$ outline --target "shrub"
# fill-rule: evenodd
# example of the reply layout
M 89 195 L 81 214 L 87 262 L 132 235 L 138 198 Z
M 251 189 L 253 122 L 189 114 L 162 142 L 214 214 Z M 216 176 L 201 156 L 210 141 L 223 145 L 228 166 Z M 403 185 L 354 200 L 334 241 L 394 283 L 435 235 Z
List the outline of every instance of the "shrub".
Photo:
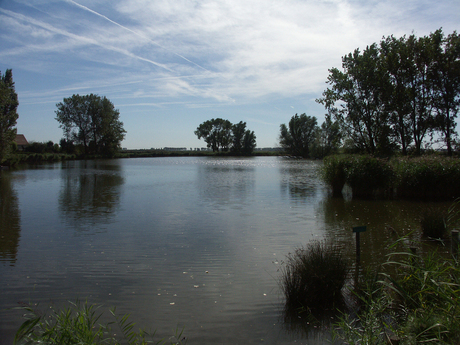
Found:
M 323 242 L 314 241 L 310 243 L 305 247 L 298 248 L 293 253 L 288 255 L 286 263 L 282 270 L 281 286 L 286 299 L 285 305 L 287 310 L 307 310 L 314 311 L 327 309 L 340 304 L 343 300 L 342 289 L 346 281 L 349 269 L 345 260 L 336 248 Z

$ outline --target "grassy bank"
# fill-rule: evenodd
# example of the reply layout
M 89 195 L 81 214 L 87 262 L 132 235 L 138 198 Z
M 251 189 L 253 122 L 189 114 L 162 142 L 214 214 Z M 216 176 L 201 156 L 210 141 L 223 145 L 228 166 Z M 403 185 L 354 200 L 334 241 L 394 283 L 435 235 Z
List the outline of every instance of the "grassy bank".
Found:
M 335 196 L 341 195 L 342 189 L 345 185 L 351 186 L 353 197 L 367 198 L 374 197 L 383 197 L 429 199 L 454 199 L 460 196 L 460 159 L 433 155 L 414 158 L 403 157 L 386 160 L 369 156 L 357 155 L 338 155 L 325 158 L 321 173 L 321 177 L 330 188 Z

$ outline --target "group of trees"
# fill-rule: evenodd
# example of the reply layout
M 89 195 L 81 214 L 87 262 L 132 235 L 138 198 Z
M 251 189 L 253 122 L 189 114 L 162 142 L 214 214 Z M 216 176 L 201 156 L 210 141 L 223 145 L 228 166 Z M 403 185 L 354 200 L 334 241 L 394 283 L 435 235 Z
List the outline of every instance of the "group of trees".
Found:
M 337 121 L 332 121 L 331 117 L 327 114 L 325 120 L 320 127 L 318 126 L 316 117 L 312 116 L 307 116 L 305 113 L 300 115 L 296 114 L 291 118 L 287 126 L 284 124 L 280 124 L 280 133 L 279 142 L 281 147 L 288 153 L 292 155 L 307 158 L 320 158 L 338 151 L 341 143 L 342 135 Z
M 119 111 L 115 109 L 113 103 L 105 97 L 92 94 L 82 96 L 75 94 L 69 98 L 64 98 L 63 102 L 57 103 L 56 118 L 64 132 L 64 140 L 60 140 L 62 148 L 71 148 L 75 145 L 82 145 L 85 154 L 96 154 L 111 155 L 118 150 L 126 132 L 123 127 L 123 123 L 119 119 Z
M 460 107 L 460 36 L 455 32 L 446 37 L 440 29 L 428 36 L 418 38 L 413 35 L 396 38 L 392 36 L 382 39 L 379 45 L 375 43 L 369 46 L 362 52 L 358 49 L 342 58 L 342 70 L 332 67 L 327 81 L 330 86 L 317 101 L 325 106 L 328 112 L 328 116 L 338 122 L 344 136 L 345 144 L 354 149 L 372 154 L 387 154 L 399 149 L 405 156 L 410 148 L 420 155 L 425 139 L 437 135 L 443 139 L 449 155 L 452 155 L 452 147 L 456 124 L 455 120 Z
M 85 154 L 94 154 L 111 155 L 118 150 L 126 132 L 123 127 L 123 123 L 119 119 L 119 111 L 115 109 L 113 103 L 106 98 L 93 94 L 82 96 L 77 94 L 69 98 L 64 98 L 63 102 L 57 104 L 56 118 L 64 132 L 65 137 L 60 141 L 61 147 L 50 141 L 46 143 L 32 143 L 26 151 L 37 153 L 64 151 L 74 153 L 76 147 L 81 146 Z M 2 163 L 13 146 L 17 131 L 15 127 L 18 119 L 17 109 L 19 104 L 11 69 L 7 69 L 4 75 L 0 74 L 0 163 Z
M 246 129 L 246 122 L 241 121 L 236 124 L 232 124 L 230 121 L 219 118 L 215 118 L 204 122 L 200 124 L 194 133 L 199 139 L 203 138 L 206 143 L 208 148 L 211 148 L 215 152 L 231 152 L 238 155 L 247 155 L 251 154 L 256 146 L 256 137 L 253 131 Z

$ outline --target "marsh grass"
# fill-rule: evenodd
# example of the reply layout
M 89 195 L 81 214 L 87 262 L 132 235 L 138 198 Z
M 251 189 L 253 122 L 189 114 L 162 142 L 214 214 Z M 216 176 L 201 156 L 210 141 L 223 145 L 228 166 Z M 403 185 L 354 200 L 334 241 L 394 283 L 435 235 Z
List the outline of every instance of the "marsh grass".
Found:
M 388 197 L 430 199 L 451 199 L 460 197 L 460 160 L 436 155 L 417 157 L 402 157 L 394 158 L 389 161 L 365 155 L 336 155 L 325 158 L 320 174 L 323 180 L 332 189 L 334 196 L 340 196 L 343 186 L 347 183 L 352 189 L 354 197 L 366 198 L 373 197 Z
M 393 182 L 394 174 L 392 168 L 385 160 L 365 155 L 339 155 L 335 156 L 330 156 L 325 158 L 321 173 L 322 178 L 332 189 L 333 195 L 338 196 L 340 195 L 344 185 L 348 184 L 352 189 L 353 196 L 357 197 L 368 198 L 378 196 L 389 195 L 391 188 L 391 183 Z
M 100 321 L 103 316 L 100 305 L 77 302 L 75 303 L 70 302 L 70 307 L 59 309 L 52 307 L 49 308 L 49 312 L 45 313 L 29 304 L 21 307 L 25 314 L 25 320 L 18 330 L 14 340 L 14 344 L 42 344 L 51 345 L 74 344 L 97 345 L 119 345 L 123 344 L 132 345 L 157 344 L 183 344 L 182 333 L 177 332 L 175 336 L 167 341 L 163 340 L 154 340 L 155 333 L 150 333 L 142 329 L 135 330 L 135 323 L 131 322 L 128 315 L 118 316 L 115 308 L 109 309 L 114 321 L 103 324 Z
M 397 336 L 400 344 L 458 344 L 460 339 L 460 269 L 457 261 L 453 258 L 448 258 L 433 251 L 422 256 L 415 254 L 403 245 L 406 239 L 402 238 L 391 247 L 392 251 L 382 269 L 377 282 L 369 285 L 366 293 L 357 294 L 364 304 L 352 314 L 343 314 L 339 321 L 335 325 L 335 336 L 343 340 L 348 344 L 388 344 L 390 336 Z
M 343 303 L 342 289 L 347 278 L 349 269 L 347 263 L 337 248 L 324 242 L 314 241 L 288 255 L 282 269 L 281 288 L 285 297 L 285 307 L 286 315 L 290 315 L 303 312 L 308 312 L 314 314 L 324 312 L 335 308 Z

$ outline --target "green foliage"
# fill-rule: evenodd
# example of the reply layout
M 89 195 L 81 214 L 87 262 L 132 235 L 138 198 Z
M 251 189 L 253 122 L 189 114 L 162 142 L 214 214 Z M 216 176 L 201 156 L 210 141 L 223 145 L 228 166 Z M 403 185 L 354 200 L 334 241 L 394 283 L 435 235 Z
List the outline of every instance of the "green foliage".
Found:
M 456 259 L 449 259 L 435 252 L 430 252 L 422 257 L 407 249 L 404 244 L 407 238 L 401 238 L 392 247 L 392 252 L 379 275 L 380 279 L 370 285 L 365 294 L 361 291 L 355 294 L 364 303 L 354 316 L 344 314 L 336 325 L 335 336 L 344 340 L 348 344 L 387 344 L 391 336 L 397 336 L 400 344 L 420 344 L 425 343 L 448 344 L 456 344 L 460 338 L 460 268 Z M 405 249 L 396 249 L 400 247 Z
M 280 137 L 279 139 L 281 147 L 287 152 L 292 155 L 310 159 L 310 150 L 316 139 L 317 134 L 319 130 L 316 117 L 307 116 L 305 113 L 300 115 L 296 114 L 290 119 L 288 126 L 284 124 L 280 124 Z
M 4 75 L 0 74 L 0 165 L 4 161 L 7 155 L 10 151 L 17 132 L 15 128 L 18 117 L 17 109 L 19 105 L 18 98 L 16 93 L 11 69 L 7 69 Z
M 460 160 L 436 155 L 411 158 L 405 157 L 395 158 L 389 161 L 365 155 L 339 155 L 326 157 L 320 172 L 323 181 L 332 188 L 334 195 L 339 196 L 345 182 L 352 188 L 353 197 L 388 196 L 403 198 L 433 199 L 452 199 L 460 196 Z
M 349 270 L 347 263 L 340 253 L 337 248 L 322 242 L 315 241 L 310 243 L 305 247 L 298 248 L 292 253 L 288 255 L 282 270 L 281 287 L 286 300 L 285 305 L 287 311 L 303 311 L 308 310 L 314 312 L 323 311 L 328 308 L 332 308 L 340 305 L 343 300 L 342 290 Z
M 35 344 L 60 345 L 65 344 L 106 345 L 119 345 L 123 344 L 134 345 L 157 344 L 166 344 L 167 342 L 163 340 L 153 341 L 155 333 L 151 334 L 142 329 L 135 330 L 135 324 L 129 320 L 129 315 L 117 316 L 115 308 L 111 309 L 110 313 L 116 321 L 105 324 L 100 323 L 103 317 L 103 313 L 99 311 L 101 306 L 77 301 L 76 303 L 70 303 L 71 307 L 58 310 L 52 307 L 50 309 L 50 314 L 44 314 L 30 305 L 26 305 L 20 308 L 25 312 L 26 320 L 20 327 L 15 336 L 14 344 Z M 177 345 L 185 342 L 181 332 L 176 332 L 176 334 L 169 343 Z M 121 337 L 116 337 L 115 333 L 121 331 Z
M 76 94 L 69 98 L 64 98 L 63 102 L 57 103 L 56 118 L 64 132 L 66 143 L 71 144 L 82 145 L 85 154 L 102 154 L 108 156 L 113 156 L 118 150 L 126 132 L 123 127 L 123 123 L 119 119 L 119 111 L 115 109 L 113 103 L 105 97 L 101 97 L 93 94 L 82 96 Z
M 232 124 L 230 121 L 219 118 L 213 119 L 204 122 L 198 126 L 194 133 L 199 139 L 203 138 L 206 143 L 208 148 L 211 148 L 215 152 L 226 152 L 230 151 L 234 154 L 239 155 L 248 155 L 252 154 L 254 149 L 256 146 L 256 137 L 253 131 L 246 130 L 246 122 L 241 121 L 237 124 Z
M 421 198 L 425 199 L 430 198 L 455 198 L 460 196 L 460 160 L 437 156 L 425 156 L 417 158 L 402 158 L 392 161 L 396 177 L 396 186 L 398 197 Z
M 399 146 L 405 156 L 412 144 L 417 155 L 421 154 L 422 145 L 429 134 L 437 132 L 442 136 L 447 148 L 448 156 L 452 155 L 452 146 L 456 125 L 455 121 L 460 107 L 460 38 L 455 31 L 446 37 L 440 29 L 427 36 L 419 38 L 413 36 L 397 38 L 391 36 L 383 39 L 379 44 L 375 43 L 368 46 L 362 52 L 358 49 L 342 58 L 342 69 L 330 68 L 327 82 L 330 86 L 318 100 L 339 123 L 353 149 L 373 155 L 390 156 Z
M 352 189 L 354 197 L 369 197 L 377 195 L 382 195 L 389 194 L 393 180 L 394 174 L 391 167 L 387 161 L 369 156 L 363 155 L 339 155 L 331 156 L 325 158 L 321 173 L 323 179 L 332 189 L 334 195 L 340 195 L 344 184 L 347 183 Z

